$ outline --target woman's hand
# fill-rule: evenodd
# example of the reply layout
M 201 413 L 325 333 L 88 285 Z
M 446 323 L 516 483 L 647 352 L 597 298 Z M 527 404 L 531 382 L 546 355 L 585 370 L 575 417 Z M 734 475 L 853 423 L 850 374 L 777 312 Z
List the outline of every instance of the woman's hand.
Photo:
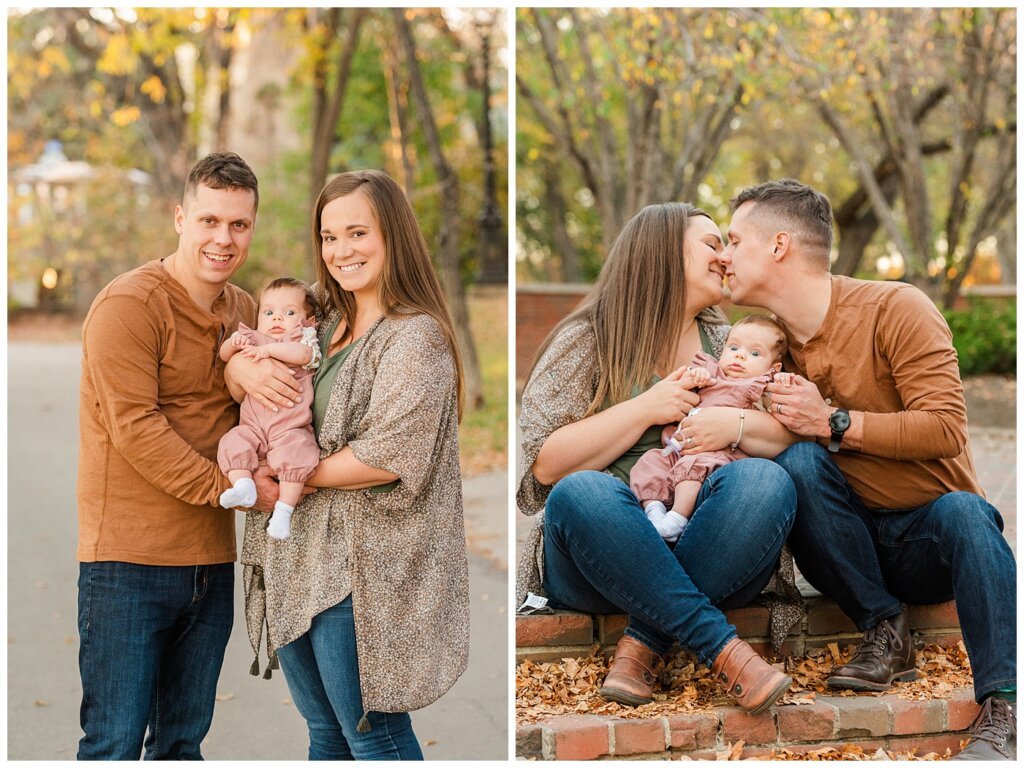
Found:
M 693 383 L 692 377 L 687 375 L 688 367 L 681 367 L 673 372 L 634 399 L 642 404 L 648 425 L 661 424 L 681 421 L 699 402 L 699 395 L 692 391 Z
M 682 422 L 682 431 L 684 438 L 680 441 L 683 445 L 683 455 L 689 455 L 725 449 L 733 444 L 739 434 L 740 422 L 740 408 L 724 407 L 704 407 L 690 413 Z
M 289 367 L 279 361 L 272 359 L 256 361 L 248 360 L 240 354 L 236 354 L 227 362 L 225 370 L 225 380 L 234 398 L 240 400 L 240 395 L 248 394 L 253 397 L 260 403 L 274 412 L 279 411 L 279 406 L 292 407 L 301 401 L 302 388 Z

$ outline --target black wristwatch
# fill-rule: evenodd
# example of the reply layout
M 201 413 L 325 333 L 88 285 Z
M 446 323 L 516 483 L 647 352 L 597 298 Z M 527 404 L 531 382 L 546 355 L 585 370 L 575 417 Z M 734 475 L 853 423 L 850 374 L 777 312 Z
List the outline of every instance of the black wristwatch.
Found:
M 839 407 L 829 418 L 829 424 L 831 431 L 831 439 L 828 445 L 828 451 L 834 453 L 838 452 L 843 437 L 851 422 L 848 410 Z

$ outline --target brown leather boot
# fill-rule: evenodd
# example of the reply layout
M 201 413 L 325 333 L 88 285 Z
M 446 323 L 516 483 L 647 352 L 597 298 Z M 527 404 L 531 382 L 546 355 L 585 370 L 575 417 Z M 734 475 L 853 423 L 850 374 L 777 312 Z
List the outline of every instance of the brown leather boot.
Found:
M 727 692 L 736 699 L 738 704 L 752 714 L 759 714 L 776 702 L 789 688 L 794 680 L 767 662 L 748 644 L 737 637 L 728 642 L 712 664 L 712 673 L 726 685 Z
M 828 686 L 839 689 L 882 691 L 889 689 L 894 680 L 907 681 L 916 679 L 916 655 L 909 628 L 908 612 L 904 610 L 897 616 L 882 620 L 875 626 L 865 632 L 864 638 L 849 663 L 834 670 L 827 680 Z
M 656 681 L 655 667 L 660 661 L 659 656 L 651 649 L 631 637 L 624 635 L 617 644 L 609 672 L 599 692 L 601 696 L 608 700 L 633 706 L 649 703 L 653 700 L 653 688 Z

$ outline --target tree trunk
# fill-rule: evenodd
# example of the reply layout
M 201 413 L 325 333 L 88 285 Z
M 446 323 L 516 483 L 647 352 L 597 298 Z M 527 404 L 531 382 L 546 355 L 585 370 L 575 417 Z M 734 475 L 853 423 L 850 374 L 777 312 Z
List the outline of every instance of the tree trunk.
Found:
M 558 166 L 552 160 L 549 155 L 542 162 L 542 172 L 544 187 L 544 202 L 545 212 L 551 222 L 551 234 L 555 260 L 558 265 L 560 281 L 568 283 L 584 282 L 580 255 L 566 227 L 565 221 L 567 208 L 561 186 L 561 178 Z
M 449 302 L 462 357 L 465 380 L 466 405 L 470 408 L 476 408 L 483 404 L 482 378 L 470 327 L 466 297 L 460 273 L 459 232 L 459 182 L 443 151 L 436 123 L 416 56 L 416 47 L 411 28 L 402 9 L 393 9 L 392 14 L 404 53 L 412 97 L 419 113 L 428 148 L 441 190 L 442 212 L 438 237 L 439 276 Z
M 328 93 L 326 63 L 320 66 L 315 76 L 314 134 L 310 176 L 310 203 L 312 207 L 326 181 L 329 169 L 329 161 L 349 79 L 352 63 L 358 44 L 361 25 L 368 12 L 364 7 L 349 10 L 348 34 L 339 52 L 337 76 L 332 89 Z M 343 21 L 337 8 L 331 8 L 329 17 L 327 34 L 324 41 L 325 50 L 332 44 L 334 36 Z

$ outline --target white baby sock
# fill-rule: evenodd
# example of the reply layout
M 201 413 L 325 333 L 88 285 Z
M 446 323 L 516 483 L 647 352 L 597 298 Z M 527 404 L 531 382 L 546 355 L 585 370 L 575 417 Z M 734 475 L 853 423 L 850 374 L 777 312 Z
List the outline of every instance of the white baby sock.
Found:
M 665 541 L 669 543 L 675 543 L 688 523 L 687 519 L 674 510 L 669 510 L 659 521 L 652 521 L 658 532 Z
M 667 511 L 666 505 L 662 502 L 657 500 L 653 500 L 646 503 L 644 510 L 647 517 L 651 523 L 656 525 L 665 515 Z
M 278 500 L 275 506 L 267 528 L 267 532 L 270 537 L 279 540 L 288 538 L 290 531 L 290 517 L 295 508 Z
M 253 506 L 257 499 L 257 491 L 253 479 L 243 477 L 236 481 L 231 489 L 224 492 L 220 497 L 220 505 L 227 509 L 238 507 L 248 508 Z

